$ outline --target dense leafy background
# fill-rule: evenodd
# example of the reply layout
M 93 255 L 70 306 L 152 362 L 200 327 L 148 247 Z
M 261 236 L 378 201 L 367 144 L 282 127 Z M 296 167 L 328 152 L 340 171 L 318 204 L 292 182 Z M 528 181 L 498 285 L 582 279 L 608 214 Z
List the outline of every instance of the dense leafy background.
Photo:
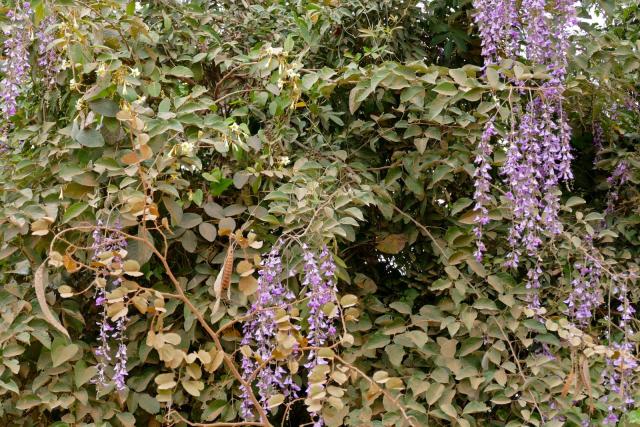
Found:
M 238 421 L 238 385 L 226 366 L 219 366 L 211 339 L 183 301 L 161 296 L 175 291 L 166 271 L 168 266 L 214 331 L 245 313 L 255 287 L 251 281 L 233 273 L 230 297 L 216 310 L 213 285 L 229 248 L 229 232 L 236 228 L 259 243 L 236 250 L 236 261 L 252 262 L 282 235 L 315 245 L 325 241 L 338 258 L 341 294 L 357 294 L 357 305 L 345 309 L 348 337 L 336 351 L 346 363 L 379 380 L 379 389 L 349 367 L 332 375 L 334 399 L 327 401 L 322 412 L 329 425 L 402 425 L 399 404 L 418 425 L 577 425 L 586 418 L 598 426 L 607 409 L 599 398 L 608 392 L 600 380 L 604 357 L 594 350 L 617 315 L 615 301 L 603 306 L 581 340 L 567 342 L 565 305 L 576 260 L 601 259 L 609 272 L 599 284 L 608 296 L 614 273 L 639 270 L 638 108 L 623 106 L 640 91 L 640 12 L 634 2 L 581 2 L 582 18 L 598 16 L 602 25 L 583 23 L 574 36 L 566 103 L 574 133 L 575 181 L 562 191 L 564 232 L 542 249 L 544 323 L 527 315 L 524 281 L 529 260 L 517 272 L 503 269 L 509 214 L 498 180 L 486 240 L 489 253 L 482 264 L 473 259 L 472 173 L 475 146 L 486 120 L 494 114 L 505 120 L 522 98 L 493 72 L 485 79 L 469 0 L 184 1 L 158 0 L 142 2 L 88 0 L 33 3 L 35 25 L 46 15 L 56 15 L 54 47 L 65 62 L 53 88 L 46 88 L 36 65 L 6 139 L 11 149 L 2 155 L 0 174 L 0 362 L 0 418 L 8 425 L 179 425 L 176 413 L 193 422 Z M 129 256 L 142 266 L 127 332 L 130 375 L 126 392 L 98 391 L 90 382 L 94 373 L 98 310 L 93 304 L 92 272 L 78 265 L 90 258 L 91 227 L 99 219 L 111 223 L 118 217 L 126 232 L 154 243 L 160 252 L 168 250 L 166 267 L 140 240 L 129 241 Z M 71 335 L 67 339 L 46 321 L 34 291 L 34 272 L 46 258 L 66 255 L 59 268 L 49 267 L 46 300 Z M 623 158 L 632 166 L 631 182 L 622 187 L 614 212 L 605 216 L 608 175 Z M 502 72 L 536 86 L 545 73 L 526 63 L 501 65 Z M 303 402 L 296 402 L 283 420 L 284 405 L 274 412 L 271 422 L 297 426 L 309 421 Z M 219 332 L 225 351 L 237 360 L 241 328 L 236 323 Z M 595 122 L 603 126 L 606 147 L 597 160 L 592 141 Z M 301 261 L 294 245 L 286 255 L 293 268 Z M 505 156 L 496 145 L 494 174 Z M 583 245 L 586 235 L 594 236 L 594 248 Z M 636 305 L 640 292 L 632 285 L 631 298 Z M 142 220 L 145 205 L 155 219 Z M 622 422 L 640 419 L 633 411 Z M 167 339 L 149 339 L 150 331 Z M 66 229 L 64 241 L 53 237 Z

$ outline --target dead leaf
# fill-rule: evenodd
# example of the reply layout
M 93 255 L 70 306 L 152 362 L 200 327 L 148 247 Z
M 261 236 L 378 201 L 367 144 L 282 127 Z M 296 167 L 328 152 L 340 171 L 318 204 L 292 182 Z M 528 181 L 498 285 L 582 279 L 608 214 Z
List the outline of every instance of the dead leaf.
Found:
M 408 240 L 407 236 L 403 234 L 391 234 L 387 236 L 376 245 L 376 248 L 380 251 L 389 254 L 397 254 L 403 250 Z

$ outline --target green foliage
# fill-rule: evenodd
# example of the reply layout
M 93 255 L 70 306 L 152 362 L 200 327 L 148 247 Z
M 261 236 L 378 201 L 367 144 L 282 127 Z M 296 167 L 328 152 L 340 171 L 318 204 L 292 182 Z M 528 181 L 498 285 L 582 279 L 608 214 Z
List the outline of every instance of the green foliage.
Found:
M 66 61 L 54 88 L 45 91 L 36 71 L 7 137 L 12 150 L 2 154 L 0 177 L 0 419 L 11 425 L 151 425 L 239 421 L 239 383 L 230 366 L 240 361 L 241 320 L 255 291 L 259 256 L 283 235 L 317 246 L 324 241 L 336 255 L 345 327 L 332 351 L 327 393 L 320 410 L 328 425 L 447 425 L 563 425 L 577 425 L 589 417 L 598 425 L 607 412 L 600 378 L 609 306 L 602 308 L 593 324 L 577 339 L 564 311 L 574 262 L 599 258 L 610 273 L 637 271 L 640 254 L 638 111 L 622 109 L 614 120 L 610 108 L 638 91 L 640 59 L 637 6 L 609 8 L 610 27 L 585 25 L 575 39 L 566 103 L 574 131 L 576 182 L 563 193 L 563 233 L 542 250 L 544 320 L 527 312 L 526 272 L 503 269 L 510 210 L 498 187 L 487 233 L 488 256 L 481 264 L 473 258 L 473 154 L 485 122 L 492 116 L 507 118 L 529 95 L 509 86 L 512 78 L 533 89 L 547 75 L 534 65 L 509 61 L 483 71 L 467 1 L 362 1 L 148 1 L 89 0 L 81 2 L 33 2 L 37 19 L 56 13 L 55 49 Z M 117 218 L 130 237 L 123 285 L 108 315 L 129 312 L 127 334 L 130 376 L 125 391 L 97 390 L 94 384 L 99 313 L 93 302 L 95 283 L 91 268 L 91 232 L 98 219 L 112 225 Z M 605 216 L 608 175 L 622 158 L 632 166 L 631 184 L 621 189 L 616 211 Z M 272 424 L 302 425 L 309 420 L 302 400 L 288 406 L 274 397 Z M 592 123 L 602 121 L 608 143 L 595 166 L 592 146 Z M 234 264 L 227 291 L 219 287 L 228 255 Z M 497 143 L 492 163 L 495 170 L 504 162 L 504 148 Z M 291 268 L 300 264 L 299 252 L 290 250 Z M 49 278 L 33 278 L 44 261 Z M 597 254 L 582 244 L 592 235 Z M 611 276 L 603 278 L 603 290 L 611 291 Z M 638 421 L 637 409 L 626 417 L 631 424 Z M 630 297 L 636 305 L 640 294 L 634 286 Z M 220 338 L 217 348 L 205 324 Z M 295 376 L 305 389 L 306 376 Z M 294 276 L 288 285 L 300 289 Z

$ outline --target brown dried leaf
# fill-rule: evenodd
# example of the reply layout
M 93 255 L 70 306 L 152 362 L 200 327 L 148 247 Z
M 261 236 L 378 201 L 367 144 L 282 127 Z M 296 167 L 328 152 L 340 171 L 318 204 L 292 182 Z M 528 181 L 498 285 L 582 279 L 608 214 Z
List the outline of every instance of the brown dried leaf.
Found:
M 380 251 L 389 254 L 397 254 L 403 250 L 408 240 L 407 236 L 403 234 L 392 234 L 387 236 L 376 245 L 376 248 Z
M 63 257 L 63 264 L 65 268 L 69 273 L 73 273 L 78 271 L 79 269 L 80 271 L 80 265 L 74 261 L 72 257 L 67 254 L 66 253 Z
M 140 162 L 142 160 L 138 157 L 137 153 L 132 151 L 126 154 L 121 157 L 121 161 L 126 164 L 129 165 L 135 164 Z

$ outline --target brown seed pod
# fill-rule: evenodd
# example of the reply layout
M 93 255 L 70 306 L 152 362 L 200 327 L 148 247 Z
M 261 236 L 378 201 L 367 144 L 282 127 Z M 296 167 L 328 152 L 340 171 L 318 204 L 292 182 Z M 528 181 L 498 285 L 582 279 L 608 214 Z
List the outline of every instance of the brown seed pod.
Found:
M 229 247 L 227 253 L 223 266 L 223 272 L 221 285 L 221 289 L 226 289 L 230 286 L 231 275 L 233 270 L 233 266 L 235 249 L 235 243 L 232 242 Z

